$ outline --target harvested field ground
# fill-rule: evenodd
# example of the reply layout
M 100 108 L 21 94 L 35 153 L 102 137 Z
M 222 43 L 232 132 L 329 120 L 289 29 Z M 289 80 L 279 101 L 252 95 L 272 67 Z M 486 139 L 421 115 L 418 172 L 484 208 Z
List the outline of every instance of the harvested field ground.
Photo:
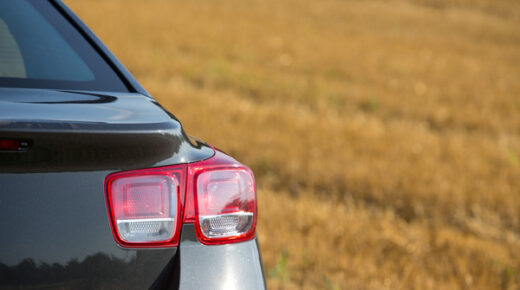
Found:
M 520 289 L 520 0 L 321 0 L 241 0 L 202 1 L 66 0 L 69 4 L 152 94 L 182 121 L 187 132 L 223 149 L 255 170 L 259 193 L 259 237 L 269 289 L 408 289 Z

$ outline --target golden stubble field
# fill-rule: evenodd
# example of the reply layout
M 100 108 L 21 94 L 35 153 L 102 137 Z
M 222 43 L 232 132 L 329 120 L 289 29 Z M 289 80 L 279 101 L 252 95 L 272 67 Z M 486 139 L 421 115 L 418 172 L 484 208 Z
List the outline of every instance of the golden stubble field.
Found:
M 69 4 L 158 100 L 181 120 L 187 132 L 221 148 L 252 168 L 257 176 L 260 210 L 258 230 L 268 285 L 270 289 L 407 289 L 520 289 L 520 1 L 516 0 L 319 0 L 235 0 L 145 1 L 125 0 L 103 1 L 67 0 Z

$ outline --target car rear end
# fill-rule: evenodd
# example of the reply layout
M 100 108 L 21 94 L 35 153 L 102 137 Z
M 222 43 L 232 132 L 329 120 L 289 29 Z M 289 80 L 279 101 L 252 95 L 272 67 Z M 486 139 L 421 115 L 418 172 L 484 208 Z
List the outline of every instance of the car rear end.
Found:
M 1 3 L 0 18 L 4 27 L 0 37 L 4 44 L 4 53 L 0 52 L 0 64 L 10 62 L 8 69 L 0 70 L 0 229 L 0 289 L 50 288 L 70 289 L 261 289 L 265 286 L 255 231 L 257 215 L 255 183 L 251 170 L 234 159 L 208 145 L 187 136 L 178 120 L 150 97 L 80 21 L 59 1 L 14 1 Z M 44 27 L 38 34 L 48 36 L 39 40 L 34 31 L 40 17 Z M 69 48 L 56 48 L 56 41 L 63 41 Z M 74 62 L 79 63 L 71 70 L 67 68 Z M 58 62 L 61 57 L 69 59 L 64 63 Z

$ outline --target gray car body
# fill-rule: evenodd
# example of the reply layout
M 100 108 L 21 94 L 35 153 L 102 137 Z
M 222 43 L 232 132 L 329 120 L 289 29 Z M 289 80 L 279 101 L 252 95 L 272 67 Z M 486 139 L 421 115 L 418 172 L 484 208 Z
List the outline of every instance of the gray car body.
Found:
M 0 139 L 30 140 L 32 148 L 23 152 L 0 152 L 0 226 L 3 230 L 0 240 L 0 289 L 47 288 L 74 289 L 265 289 L 265 284 L 258 244 L 256 239 L 243 242 L 220 245 L 204 245 L 197 240 L 193 224 L 183 225 L 178 247 L 159 249 L 129 249 L 118 246 L 112 235 L 105 201 L 104 180 L 108 174 L 121 171 L 200 161 L 211 157 L 214 152 L 207 144 L 189 138 L 176 118 L 158 104 L 88 28 L 60 1 L 48 1 L 71 22 L 118 74 L 128 87 L 131 93 L 81 92 L 12 88 L 0 89 Z

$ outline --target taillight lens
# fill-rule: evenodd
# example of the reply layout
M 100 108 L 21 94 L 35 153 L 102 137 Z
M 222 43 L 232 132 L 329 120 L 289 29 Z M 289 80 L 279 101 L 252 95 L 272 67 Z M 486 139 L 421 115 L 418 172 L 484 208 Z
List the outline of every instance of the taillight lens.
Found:
M 181 223 L 195 223 L 198 239 L 205 244 L 220 244 L 247 240 L 254 237 L 257 211 L 255 183 L 251 170 L 221 152 L 217 151 L 212 158 L 198 162 L 173 166 L 124 172 L 112 174 L 107 177 L 105 183 L 107 195 L 107 202 L 114 238 L 122 247 L 160 247 L 177 246 L 179 238 Z
M 221 242 L 243 238 L 249 238 L 254 232 L 254 224 L 256 217 L 256 203 L 254 179 L 250 171 L 244 168 L 237 169 L 220 169 L 204 171 L 197 176 L 196 182 L 197 186 L 196 190 L 197 208 L 197 227 L 200 232 L 200 238 L 204 243 Z
M 145 170 L 114 174 L 107 177 L 107 199 L 113 232 L 117 242 L 124 247 L 152 247 L 175 246 L 178 240 L 178 228 L 180 224 L 181 199 L 182 179 L 185 175 L 185 169 L 172 167 L 155 170 Z

